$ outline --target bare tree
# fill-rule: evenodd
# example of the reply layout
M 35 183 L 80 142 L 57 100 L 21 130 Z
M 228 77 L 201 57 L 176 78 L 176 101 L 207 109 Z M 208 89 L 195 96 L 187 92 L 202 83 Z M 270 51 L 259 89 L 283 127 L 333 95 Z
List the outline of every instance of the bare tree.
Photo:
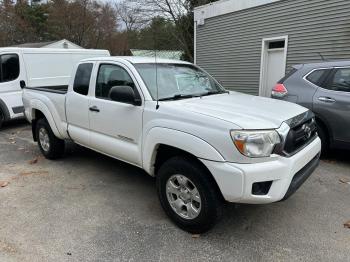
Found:
M 142 9 L 140 5 L 141 4 L 137 2 L 127 1 L 124 0 L 120 2 L 119 1 L 114 3 L 118 20 L 119 20 L 124 28 L 127 32 L 138 29 L 146 23 L 147 23 L 147 19 L 145 19 L 145 14 L 141 13 Z
M 188 58 L 188 60 L 193 61 L 193 19 L 191 18 L 192 6 L 190 0 L 132 0 L 128 2 L 135 3 L 142 7 L 140 11 L 148 17 L 153 16 L 162 16 L 175 24 L 176 28 L 174 32 L 174 37 L 179 44 L 179 48 L 183 50 Z

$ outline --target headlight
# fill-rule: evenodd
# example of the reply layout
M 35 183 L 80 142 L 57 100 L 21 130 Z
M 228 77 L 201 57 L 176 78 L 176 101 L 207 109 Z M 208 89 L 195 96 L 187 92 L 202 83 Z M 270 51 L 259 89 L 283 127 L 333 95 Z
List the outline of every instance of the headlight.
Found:
M 266 157 L 270 156 L 276 144 L 280 143 L 281 141 L 279 134 L 275 130 L 253 131 L 247 131 L 244 130 L 240 131 L 231 131 L 231 136 L 235 145 L 239 152 L 246 156 L 251 157 Z

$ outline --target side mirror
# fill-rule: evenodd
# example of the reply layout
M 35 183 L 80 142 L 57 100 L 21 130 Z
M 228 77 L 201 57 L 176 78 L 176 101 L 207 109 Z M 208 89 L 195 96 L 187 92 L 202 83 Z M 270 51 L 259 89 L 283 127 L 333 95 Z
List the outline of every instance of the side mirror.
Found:
M 26 86 L 26 84 L 24 80 L 22 80 L 21 79 L 20 84 L 21 89 L 24 89 Z
M 113 86 L 109 92 L 109 98 L 113 101 L 125 103 L 130 104 L 137 106 L 140 106 L 141 104 L 141 99 L 137 98 L 135 93 L 132 87 L 128 86 Z

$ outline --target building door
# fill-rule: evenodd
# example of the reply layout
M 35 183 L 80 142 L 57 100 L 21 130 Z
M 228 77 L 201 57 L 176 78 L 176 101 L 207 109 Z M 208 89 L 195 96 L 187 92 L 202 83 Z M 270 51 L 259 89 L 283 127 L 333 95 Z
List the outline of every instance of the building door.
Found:
M 287 44 L 285 38 L 281 39 L 264 39 L 263 42 L 262 56 L 261 71 L 260 88 L 259 95 L 261 96 L 270 97 L 272 89 L 275 85 L 285 74 L 286 62 L 286 58 Z

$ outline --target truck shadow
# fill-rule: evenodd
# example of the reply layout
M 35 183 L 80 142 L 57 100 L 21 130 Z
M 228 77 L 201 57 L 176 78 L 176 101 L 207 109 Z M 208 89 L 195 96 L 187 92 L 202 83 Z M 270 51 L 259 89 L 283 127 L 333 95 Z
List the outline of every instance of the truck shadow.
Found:
M 29 123 L 24 119 L 18 119 L 16 120 L 12 120 L 4 123 L 2 127 L 0 128 L 0 132 L 3 131 L 11 130 L 12 129 L 19 128 L 27 126 L 29 126 Z
M 321 160 L 328 162 L 337 162 L 346 163 L 350 165 L 350 150 L 342 150 L 336 149 L 338 150 L 333 150 L 328 153 L 327 156 L 322 157 Z

